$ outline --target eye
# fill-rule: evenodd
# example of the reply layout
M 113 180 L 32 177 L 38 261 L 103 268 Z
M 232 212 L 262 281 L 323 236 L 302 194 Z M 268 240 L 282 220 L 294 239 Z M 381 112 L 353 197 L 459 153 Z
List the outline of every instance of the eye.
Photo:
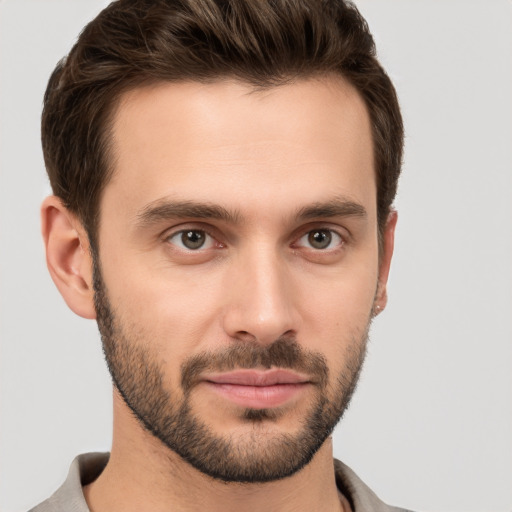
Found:
M 298 242 L 298 245 L 312 248 L 316 250 L 320 250 L 333 249 L 342 245 L 343 241 L 342 237 L 334 231 L 329 229 L 315 229 L 310 231 L 301 237 Z
M 187 229 L 179 231 L 168 237 L 168 241 L 181 249 L 192 251 L 196 251 L 199 249 L 208 249 L 214 246 L 215 242 L 213 238 L 203 230 L 193 229 Z

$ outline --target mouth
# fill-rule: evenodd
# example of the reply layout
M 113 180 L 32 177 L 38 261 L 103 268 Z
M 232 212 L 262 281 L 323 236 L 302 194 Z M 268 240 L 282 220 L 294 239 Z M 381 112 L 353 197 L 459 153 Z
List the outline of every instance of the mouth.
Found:
M 263 371 L 255 370 L 239 370 L 227 373 L 217 374 L 210 374 L 204 377 L 203 382 L 209 389 L 235 404 L 247 408 L 260 409 L 273 408 L 283 405 L 308 389 L 313 383 L 309 377 L 289 370 L 277 369 Z

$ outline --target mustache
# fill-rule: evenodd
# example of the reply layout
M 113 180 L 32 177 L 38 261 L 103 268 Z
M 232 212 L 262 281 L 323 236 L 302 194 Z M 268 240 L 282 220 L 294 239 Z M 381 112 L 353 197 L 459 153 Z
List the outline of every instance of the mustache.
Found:
M 181 381 L 182 389 L 186 393 L 200 381 L 202 374 L 210 372 L 225 372 L 240 369 L 268 369 L 275 367 L 297 371 L 312 376 L 322 390 L 326 387 L 328 380 L 328 368 L 325 358 L 321 353 L 304 349 L 297 342 L 295 338 L 289 337 L 281 337 L 268 345 L 263 345 L 251 342 L 245 342 L 230 346 L 218 352 L 207 352 L 193 356 L 184 362 L 181 366 Z

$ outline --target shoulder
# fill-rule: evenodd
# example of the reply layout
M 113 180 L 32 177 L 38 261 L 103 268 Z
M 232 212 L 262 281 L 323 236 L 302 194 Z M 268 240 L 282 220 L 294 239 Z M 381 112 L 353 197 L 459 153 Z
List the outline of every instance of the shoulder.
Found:
M 29 512 L 89 512 L 82 490 L 82 486 L 92 482 L 98 477 L 105 467 L 109 457 L 109 453 L 89 453 L 80 455 L 74 459 L 70 467 L 66 480 L 49 498 L 30 510 Z
M 409 510 L 388 505 L 379 499 L 377 495 L 360 479 L 354 471 L 340 461 L 335 459 L 334 462 L 337 485 L 340 491 L 344 494 L 351 504 L 353 512 L 412 512 Z

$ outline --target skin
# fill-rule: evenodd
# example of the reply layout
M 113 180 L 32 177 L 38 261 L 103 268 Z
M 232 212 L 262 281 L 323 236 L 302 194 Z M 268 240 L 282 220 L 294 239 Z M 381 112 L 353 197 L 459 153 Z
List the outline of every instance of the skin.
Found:
M 370 123 L 366 109 L 357 92 L 339 77 L 323 77 L 257 91 L 247 84 L 238 82 L 159 84 L 130 91 L 122 97 L 113 125 L 115 171 L 101 198 L 101 220 L 98 234 L 101 268 L 109 299 L 120 322 L 164 364 L 165 386 L 180 399 L 180 364 L 192 355 L 225 348 L 235 341 L 268 344 L 284 335 L 293 335 L 301 346 L 324 356 L 329 368 L 330 388 L 344 367 L 351 343 L 364 343 L 370 317 L 385 308 L 387 279 L 392 255 L 396 212 L 388 217 L 381 253 L 378 247 L 375 180 Z M 91 511 L 167 510 L 171 503 L 174 510 L 259 510 L 280 511 L 347 510 L 348 502 L 337 493 L 332 462 L 332 443 L 329 437 L 306 467 L 289 478 L 262 484 L 225 483 L 211 478 L 193 468 L 141 427 L 114 388 L 114 431 L 110 462 L 98 479 L 83 490 Z M 95 318 L 92 265 L 87 236 L 80 222 L 53 195 L 43 203 L 42 219 L 49 271 L 71 310 L 84 317 Z M 279 408 L 277 421 L 242 422 L 240 407 L 201 384 L 190 395 L 194 413 L 217 434 L 233 436 L 240 444 L 250 434 L 259 436 L 261 442 L 284 433 L 295 434 L 315 395 L 308 386 Z M 213 204 L 232 213 L 231 218 L 197 218 L 193 216 L 143 215 L 158 206 L 185 201 Z M 178 231 L 197 228 L 209 232 L 208 243 L 196 252 L 181 247 Z M 296 214 L 307 207 L 333 202 L 344 207 L 334 216 L 320 212 L 306 219 Z M 325 250 L 312 247 L 307 235 L 316 229 L 330 230 L 334 241 Z M 358 207 L 359 214 L 347 214 L 347 204 Z

